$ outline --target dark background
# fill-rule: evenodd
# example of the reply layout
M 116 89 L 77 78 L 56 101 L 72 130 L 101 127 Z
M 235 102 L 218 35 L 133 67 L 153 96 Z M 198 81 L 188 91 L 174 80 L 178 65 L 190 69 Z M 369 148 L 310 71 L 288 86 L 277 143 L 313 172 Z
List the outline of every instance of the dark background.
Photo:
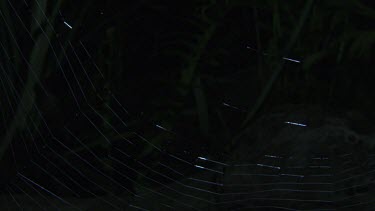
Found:
M 60 156 L 75 163 L 74 151 L 101 168 L 91 155 L 78 146 L 72 133 L 105 160 L 110 155 L 122 157 L 115 152 L 117 148 L 132 153 L 133 157 L 151 165 L 155 160 L 164 159 L 160 152 L 148 144 L 138 145 L 132 150 L 124 145 L 122 138 L 138 141 L 140 133 L 150 142 L 168 152 L 177 154 L 187 161 L 193 162 L 199 155 L 206 154 L 223 161 L 228 160 L 242 134 L 254 125 L 257 118 L 278 108 L 290 111 L 297 105 L 301 107 L 316 107 L 324 111 L 324 115 L 342 115 L 359 134 L 372 135 L 374 118 L 374 81 L 375 8 L 371 1 L 338 0 L 322 1 L 211 1 L 44 1 L 13 2 L 3 1 L 1 5 L 1 59 L 3 84 L 0 89 L 2 120 L 0 134 L 4 140 L 1 145 L 1 181 L 5 195 L 9 195 L 6 186 L 19 181 L 18 173 L 27 174 L 46 186 L 53 184 L 40 170 L 36 172 L 30 160 L 43 164 L 46 169 L 53 167 L 42 159 L 47 158 L 62 169 L 67 168 Z M 136 175 L 108 161 L 109 165 L 136 180 Z M 161 133 L 155 128 L 156 123 L 174 132 Z M 50 187 L 62 196 L 69 195 L 66 191 Z M 113 178 L 120 179 L 112 170 L 105 169 Z M 134 189 L 134 183 L 124 182 L 125 186 Z M 119 193 L 124 191 L 114 187 L 112 192 Z M 309 115 L 318 119 L 323 113 Z M 282 58 L 291 58 L 301 62 L 292 62 Z M 68 148 L 60 146 L 56 139 L 65 144 Z M 71 29 L 65 25 L 64 20 L 71 25 Z M 126 122 L 127 128 L 116 116 Z M 93 175 L 94 180 L 103 180 Z M 187 176 L 193 171 L 187 169 Z M 111 140 L 111 144 L 106 143 L 106 139 Z M 105 194 L 93 188 L 99 194 Z

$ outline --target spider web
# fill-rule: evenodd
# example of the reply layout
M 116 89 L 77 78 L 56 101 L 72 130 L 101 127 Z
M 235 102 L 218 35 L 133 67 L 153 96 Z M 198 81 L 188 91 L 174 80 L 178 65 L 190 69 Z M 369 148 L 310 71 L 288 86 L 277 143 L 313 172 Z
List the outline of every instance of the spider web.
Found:
M 243 162 L 230 159 L 231 155 L 216 153 L 192 147 L 192 139 L 157 123 L 143 119 L 143 115 L 126 107 L 127 99 L 118 98 L 118 92 L 105 88 L 106 76 L 96 64 L 95 57 L 91 55 L 89 46 L 82 40 L 70 40 L 63 31 L 74 29 L 74 25 L 63 19 L 55 23 L 49 20 L 39 1 L 32 1 L 42 17 L 26 12 L 32 3 L 25 3 L 20 7 L 16 7 L 11 1 L 7 2 L 16 25 L 11 25 L 5 14 L 1 12 L 2 28 L 16 48 L 11 50 L 6 43 L 1 43 L 1 69 L 0 73 L 1 93 L 1 129 L 2 143 L 9 143 L 9 147 L 3 150 L 2 181 L 2 198 L 1 207 L 5 210 L 201 210 L 325 210 L 365 208 L 370 209 L 373 205 L 369 189 L 373 181 L 361 181 L 373 176 L 374 170 L 371 165 L 373 157 L 369 157 L 369 168 L 363 173 L 363 167 L 356 166 L 350 151 L 334 157 L 323 154 L 309 157 L 307 166 L 289 166 L 288 161 L 294 157 L 265 153 L 252 162 Z M 49 78 L 43 78 L 37 56 L 28 58 L 32 53 L 30 49 L 39 43 L 42 39 L 48 46 L 40 46 L 40 55 L 47 55 L 43 50 L 48 51 L 49 62 L 55 65 L 57 69 L 51 71 Z M 240 113 L 244 110 L 223 102 L 222 109 Z M 356 193 L 350 196 L 343 194 L 356 188 L 367 189 L 361 194 Z M 10 50 L 20 55 L 20 61 L 15 61 Z M 30 30 L 26 25 L 30 20 L 36 24 Z M 155 143 L 150 139 L 157 136 L 163 141 Z M 183 143 L 187 145 L 186 149 L 175 146 Z M 50 34 L 64 38 L 50 39 Z M 293 123 L 294 126 L 306 126 L 299 123 Z M 288 119 L 277 124 L 284 125 Z

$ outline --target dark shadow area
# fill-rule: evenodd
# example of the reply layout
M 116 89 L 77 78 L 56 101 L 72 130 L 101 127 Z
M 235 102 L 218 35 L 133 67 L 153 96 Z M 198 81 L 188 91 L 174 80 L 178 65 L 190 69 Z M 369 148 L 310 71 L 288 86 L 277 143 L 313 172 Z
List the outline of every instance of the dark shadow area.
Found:
M 374 210 L 375 135 L 374 130 L 375 85 L 374 81 L 375 7 L 371 1 L 321 1 L 315 0 L 282 2 L 273 0 L 259 1 L 225 0 L 159 1 L 116 1 L 28 0 L 15 2 L 8 0 L 0 2 L 0 202 L 0 210 L 355 210 Z

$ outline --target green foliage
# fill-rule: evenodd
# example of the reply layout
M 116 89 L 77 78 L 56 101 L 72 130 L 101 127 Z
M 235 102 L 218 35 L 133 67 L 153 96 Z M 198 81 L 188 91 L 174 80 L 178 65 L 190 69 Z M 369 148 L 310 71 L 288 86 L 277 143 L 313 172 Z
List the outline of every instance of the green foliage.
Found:
M 264 111 L 276 104 L 284 104 L 292 99 L 300 103 L 326 104 L 333 98 L 348 94 L 343 89 L 355 80 L 354 75 L 361 71 L 372 71 L 370 65 L 362 65 L 370 62 L 374 54 L 375 34 L 374 28 L 375 10 L 360 1 L 343 1 L 339 0 L 325 1 L 291 1 L 287 3 L 274 0 L 261 1 L 251 0 L 222 1 L 218 0 L 188 1 L 181 6 L 177 3 L 142 1 L 125 12 L 109 15 L 108 19 L 97 23 L 83 34 L 75 27 L 59 40 L 64 49 L 69 48 L 69 39 L 104 40 L 100 46 L 96 46 L 94 56 L 106 79 L 101 79 L 98 73 L 94 76 L 98 83 L 98 90 L 90 91 L 89 100 L 95 101 L 98 94 L 104 102 L 94 107 L 103 113 L 105 107 L 113 104 L 109 97 L 108 90 L 113 90 L 117 96 L 129 99 L 129 104 L 137 98 L 145 98 L 136 102 L 134 107 L 146 104 L 146 117 L 133 120 L 132 125 L 138 126 L 144 122 L 156 122 L 173 131 L 183 128 L 190 131 L 212 146 L 228 146 L 220 151 L 233 153 L 235 143 L 242 140 L 250 130 L 250 126 Z M 25 27 L 29 30 L 35 41 L 28 51 L 26 59 L 34 71 L 27 74 L 26 84 L 21 88 L 22 95 L 0 147 L 0 159 L 19 130 L 24 131 L 31 120 L 39 127 L 41 123 L 36 111 L 31 106 L 34 101 L 40 104 L 51 102 L 37 97 L 37 91 L 41 81 L 47 80 L 59 70 L 55 63 L 63 61 L 64 51 L 58 52 L 58 61 L 51 61 L 51 43 L 55 43 L 57 39 L 51 24 L 56 21 L 58 11 L 64 7 L 70 8 L 77 26 L 90 22 L 90 12 L 95 11 L 87 1 L 80 2 L 81 7 L 76 6 L 77 2 L 69 1 L 54 1 L 53 5 L 45 0 L 38 0 L 39 4 L 34 4 L 28 25 L 20 26 L 12 12 L 12 8 L 4 1 L 0 3 L 2 30 L 7 32 L 0 35 L 1 42 L 6 52 L 12 60 L 17 71 L 22 72 L 24 62 L 17 45 L 12 38 L 12 33 L 22 38 L 17 32 L 15 26 Z M 87 145 L 94 148 L 99 147 L 105 150 L 112 149 L 102 137 L 93 136 L 87 131 L 82 131 L 82 135 L 91 141 Z M 249 109 L 245 116 L 242 112 L 238 117 L 222 108 L 222 102 L 227 100 Z M 358 104 L 368 98 L 372 86 L 359 88 L 351 93 L 353 104 Z M 167 139 L 172 138 L 167 135 L 155 135 L 146 130 L 144 135 L 155 145 L 163 145 Z M 135 138 L 134 133 L 126 132 L 119 134 L 106 134 L 110 139 L 117 140 Z M 104 132 L 109 130 L 108 122 L 114 122 L 104 111 L 100 126 Z M 156 151 L 151 147 L 147 147 L 139 153 L 140 157 L 150 156 Z M 301 59 L 302 64 L 292 64 L 281 57 Z M 50 96 L 61 113 L 63 105 L 59 105 L 58 96 Z M 143 88 L 149 95 L 135 96 L 143 92 L 131 92 Z M 254 47 L 258 52 L 246 50 L 246 45 Z M 365 93 L 363 98 L 357 98 L 358 92 Z M 81 152 L 85 148 L 77 147 L 74 152 Z M 151 45 L 142 46 L 145 39 Z M 133 56 L 134 52 L 139 52 L 140 58 Z M 146 72 L 134 74 L 138 69 Z M 335 103 L 340 104 L 347 102 L 342 100 Z M 125 93 L 129 87 L 130 95 Z M 133 39 L 140 43 L 132 43 Z M 42 25 L 44 32 L 39 30 Z M 143 78 L 138 76 L 144 74 Z
M 374 10 L 357 1 L 331 1 L 327 2 L 317 1 L 297 2 L 285 4 L 278 1 L 201 1 L 188 3 L 185 10 L 176 7 L 176 12 L 170 12 L 166 21 L 168 28 L 154 33 L 157 45 L 152 54 L 154 59 L 166 61 L 162 67 L 169 71 L 168 77 L 157 78 L 158 84 L 174 94 L 151 98 L 152 105 L 170 108 L 173 112 L 158 110 L 150 115 L 150 119 L 161 121 L 168 119 L 172 129 L 179 124 L 178 120 L 183 116 L 190 119 L 196 119 L 199 123 L 199 133 L 219 142 L 229 142 L 226 140 L 217 141 L 216 137 L 228 137 L 228 130 L 234 143 L 245 132 L 246 128 L 263 109 L 272 105 L 285 103 L 294 98 L 297 103 L 307 103 L 324 104 L 341 93 L 344 74 L 353 75 L 356 65 L 353 60 L 366 62 L 372 54 L 374 37 L 371 27 L 364 28 L 360 25 L 370 25 Z M 219 95 L 220 100 L 235 98 L 235 104 L 244 106 L 250 109 L 245 119 L 241 119 L 243 128 L 234 130 L 223 125 L 231 125 L 229 118 L 212 111 L 221 109 L 217 99 L 211 94 Z M 167 8 L 174 6 L 161 3 L 146 3 L 145 7 L 152 8 L 159 16 L 167 15 Z M 243 43 L 255 44 L 260 53 L 242 51 Z M 302 60 L 301 64 L 294 65 L 282 59 L 283 56 Z M 241 27 L 234 28 L 233 25 L 245 26 L 254 29 L 255 33 L 249 33 Z M 320 84 L 321 78 L 326 76 L 330 78 Z M 236 14 L 247 14 L 237 19 Z M 227 135 L 216 133 L 224 130 Z M 320 90 L 330 90 L 322 94 Z M 261 53 L 266 51 L 267 57 Z M 200 85 L 196 86 L 198 80 Z
M 25 58 L 23 54 L 22 49 L 17 42 L 17 34 L 13 27 L 19 20 L 16 20 L 8 11 L 14 11 L 14 8 L 12 4 L 8 5 L 4 4 L 2 7 L 0 12 L 2 20 L 7 36 L 2 39 L 0 43 L 8 43 L 7 40 L 12 40 L 11 45 L 4 47 L 5 54 L 9 53 L 16 63 L 15 67 L 21 68 L 13 70 L 19 72 L 22 67 L 20 63 L 24 62 L 28 63 L 27 67 L 30 71 L 23 87 L 16 112 L 5 135 L 4 139 L 1 143 L 0 150 L 0 159 L 2 158 L 9 145 L 16 135 L 16 131 L 24 131 L 28 123 L 27 116 L 36 111 L 33 111 L 33 105 L 35 102 L 35 86 L 40 84 L 40 78 L 42 78 L 42 72 L 44 69 L 47 62 L 47 56 L 48 50 L 51 44 L 51 40 L 53 35 L 53 30 L 50 24 L 47 24 L 42 33 L 32 38 L 35 42 L 30 51 L 29 58 Z M 22 22 L 22 26 L 31 34 L 35 34 L 36 29 L 41 27 L 41 24 L 48 22 L 45 15 L 46 11 L 45 5 L 47 1 L 40 1 L 40 4 L 35 5 L 32 15 L 33 18 L 31 22 L 31 26 L 25 26 Z M 56 8 L 50 17 L 53 21 L 56 17 L 61 1 L 56 4 Z M 36 118 L 34 122 L 39 122 Z M 27 61 L 22 61 L 24 59 Z

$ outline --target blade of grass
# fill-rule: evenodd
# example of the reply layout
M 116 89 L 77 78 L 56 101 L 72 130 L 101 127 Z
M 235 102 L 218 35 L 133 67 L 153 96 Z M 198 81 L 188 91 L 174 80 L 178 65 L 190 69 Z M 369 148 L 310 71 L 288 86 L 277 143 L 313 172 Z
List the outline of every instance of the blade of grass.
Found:
M 279 64 L 275 70 L 273 74 L 267 83 L 263 91 L 260 96 L 251 110 L 247 115 L 242 125 L 243 128 L 252 120 L 255 115 L 259 110 L 263 104 L 265 100 L 269 94 L 276 80 L 280 74 L 284 66 L 285 62 L 285 60 L 281 59 Z M 292 48 L 296 42 L 300 33 L 300 32 L 306 21 L 309 13 L 313 4 L 313 0 L 308 0 L 305 5 L 301 16 L 299 20 L 298 24 L 295 28 L 294 32 L 293 32 L 288 44 L 287 45 L 284 52 L 285 54 L 283 55 L 288 55 Z M 237 135 L 237 136 L 233 138 L 231 143 L 233 147 L 233 145 L 241 136 L 247 132 L 247 130 L 245 129 Z
M 282 70 L 285 63 L 285 60 L 282 59 L 271 77 L 266 85 L 265 89 L 264 89 L 253 108 L 247 115 L 245 120 L 242 125 L 245 126 L 253 117 L 263 104 L 266 98 L 269 94 L 273 86 L 273 85 L 280 74 Z M 305 23 L 313 2 L 313 0 L 309 0 L 306 4 L 299 22 L 295 29 L 289 42 L 284 51 L 285 55 L 288 55 L 298 38 L 300 32 L 304 24 Z
M 194 95 L 196 102 L 197 109 L 200 127 L 200 129 L 204 134 L 204 135 L 208 136 L 209 132 L 209 119 L 207 102 L 206 97 L 204 93 L 204 91 L 202 87 L 201 82 L 199 77 L 197 77 L 194 82 L 194 85 L 193 89 Z
M 2 143 L 0 145 L 0 160 L 1 160 L 13 139 L 17 134 L 18 129 L 24 129 L 27 122 L 27 116 L 30 115 L 34 107 L 36 93 L 35 92 L 35 87 L 38 83 L 38 78 L 40 78 L 44 67 L 46 63 L 47 56 L 49 48 L 48 40 L 53 36 L 53 28 L 47 26 L 45 30 L 46 34 L 41 34 L 35 38 L 35 42 L 28 61 L 30 70 L 32 69 L 33 73 L 32 75 L 31 72 L 28 76 L 20 98 L 20 102 L 17 107 L 13 120 L 10 124 L 9 129 L 5 135 L 4 135 Z M 31 22 L 34 27 L 39 18 L 40 22 L 46 21 L 47 17 L 39 17 L 35 18 L 35 22 Z M 41 14 L 40 11 L 42 8 L 38 8 L 34 7 L 33 14 Z M 12 36 L 14 40 L 14 45 L 17 45 L 17 39 L 12 33 L 12 31 L 9 31 L 10 36 Z M 6 21 L 7 17 L 0 11 L 1 18 Z M 8 27 L 10 24 L 11 23 L 5 22 Z M 60 4 L 56 5 L 60 7 Z M 20 54 L 23 52 L 19 52 Z M 8 19 L 12 20 L 11 18 Z

